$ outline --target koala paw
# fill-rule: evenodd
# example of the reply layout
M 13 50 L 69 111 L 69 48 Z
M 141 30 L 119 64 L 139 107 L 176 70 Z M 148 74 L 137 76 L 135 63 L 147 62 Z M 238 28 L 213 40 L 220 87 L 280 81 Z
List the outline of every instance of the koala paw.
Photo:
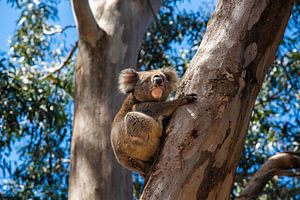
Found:
M 183 99 L 185 104 L 193 103 L 197 101 L 197 95 L 193 93 L 192 94 L 188 94 L 183 96 L 182 99 Z

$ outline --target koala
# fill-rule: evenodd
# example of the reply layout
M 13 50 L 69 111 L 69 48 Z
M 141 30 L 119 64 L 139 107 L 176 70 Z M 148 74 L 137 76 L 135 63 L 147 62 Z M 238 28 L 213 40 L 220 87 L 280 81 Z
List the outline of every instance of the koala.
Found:
M 119 87 L 120 91 L 128 95 L 124 101 L 112 124 L 111 137 L 111 142 L 114 153 L 119 163 L 120 163 L 127 168 L 140 174 L 145 178 L 148 174 L 154 161 L 156 155 L 159 150 L 164 126 L 163 128 L 162 120 L 166 117 L 170 117 L 178 107 L 195 102 L 197 100 L 195 94 L 185 95 L 175 100 L 166 102 L 166 100 L 171 91 L 175 90 L 179 81 L 176 72 L 170 68 L 166 68 L 166 69 L 138 72 L 133 69 L 126 69 L 122 71 L 119 77 Z

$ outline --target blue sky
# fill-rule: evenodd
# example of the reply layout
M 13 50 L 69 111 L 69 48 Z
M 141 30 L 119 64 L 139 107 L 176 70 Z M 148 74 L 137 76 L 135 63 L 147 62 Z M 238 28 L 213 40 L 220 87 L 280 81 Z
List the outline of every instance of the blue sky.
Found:
M 0 1 L 0 27 L 2 27 L 0 33 L 0 51 L 7 51 L 9 48 L 9 40 L 13 33 L 16 26 L 16 23 L 20 13 L 18 10 L 11 8 L 11 6 L 4 1 Z M 181 4 L 179 9 L 194 10 L 200 10 L 206 13 L 211 13 L 213 10 L 217 0 L 187 0 Z M 67 25 L 75 25 L 72 12 L 70 2 L 69 0 L 62 0 L 59 6 L 58 12 L 59 18 L 58 22 L 55 22 L 55 24 L 59 24 L 63 27 Z M 74 44 L 74 41 L 77 40 L 77 34 L 75 29 L 68 29 L 67 32 L 67 40 L 68 44 Z
M 0 27 L 2 27 L 0 33 L 0 50 L 3 51 L 7 51 L 9 48 L 9 40 L 11 37 L 16 27 L 16 23 L 20 13 L 17 9 L 11 8 L 11 6 L 4 1 L 0 1 Z M 62 0 L 59 6 L 58 12 L 59 18 L 58 22 L 55 22 L 55 24 L 59 24 L 63 27 L 69 25 L 74 25 L 75 23 L 74 24 L 73 14 L 71 8 L 70 1 L 64 0 Z M 68 43 L 73 44 L 76 39 L 77 41 L 77 34 L 75 29 L 68 29 L 67 31 L 68 39 Z

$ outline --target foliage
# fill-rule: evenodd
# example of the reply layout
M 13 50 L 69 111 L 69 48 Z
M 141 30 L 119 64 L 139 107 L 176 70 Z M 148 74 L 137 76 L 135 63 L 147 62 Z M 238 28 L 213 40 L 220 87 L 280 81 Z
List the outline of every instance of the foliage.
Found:
M 136 68 L 146 70 L 171 66 L 177 69 L 182 75 L 192 57 L 195 53 L 204 33 L 206 24 L 208 21 L 208 16 L 199 11 L 179 9 L 181 4 L 186 1 L 178 0 L 165 0 L 155 20 L 148 29 L 145 35 L 144 40 L 140 48 L 138 61 Z
M 277 152 L 282 152 L 286 151 L 299 152 L 300 148 L 299 137 L 300 128 L 299 113 L 300 94 L 299 92 L 300 82 L 299 78 L 300 72 L 299 66 L 300 60 L 300 53 L 298 49 L 298 52 L 291 52 L 277 58 L 265 81 L 259 96 L 256 102 L 254 111 L 253 111 L 245 147 L 244 154 L 241 160 L 238 168 L 235 186 L 234 196 L 238 194 L 241 189 L 245 186 L 250 176 L 257 171 L 266 160 Z M 273 199 L 277 198 L 284 199 L 295 199 L 299 198 L 300 192 L 299 187 L 300 183 L 298 179 L 294 178 L 280 177 L 275 177 L 267 185 L 261 195 L 261 199 Z
M 10 52 L 1 54 L 0 73 L 0 151 L 4 153 L 0 155 L 0 190 L 4 198 L 19 198 L 23 199 L 34 198 L 52 198 L 57 199 L 66 198 L 68 183 L 69 149 L 70 145 L 72 106 L 72 93 L 73 87 L 72 76 L 73 60 L 68 62 L 68 68 L 46 80 L 41 79 L 51 68 L 62 62 L 67 49 L 65 43 L 61 43 L 61 39 L 65 36 L 59 33 L 63 30 L 59 26 L 50 24 L 53 20 L 57 20 L 57 8 L 58 0 L 45 1 L 31 0 L 25 1 L 8 1 L 12 6 L 20 11 L 20 15 L 15 32 L 10 43 Z
M 276 59 L 267 76 L 255 104 L 254 112 L 253 111 L 245 147 L 244 154 L 240 162 L 237 172 L 235 187 L 233 191 L 233 199 L 242 190 L 248 181 L 249 177 L 259 169 L 259 168 L 266 160 L 277 152 L 291 151 L 296 152 L 300 152 L 300 114 L 299 110 L 300 102 L 300 50 L 299 41 L 300 17 L 299 13 L 300 9 L 299 3 L 294 6 L 293 12 L 288 24 L 285 34 L 278 51 Z M 289 177 L 274 177 L 266 186 L 258 199 L 300 199 L 299 179 Z

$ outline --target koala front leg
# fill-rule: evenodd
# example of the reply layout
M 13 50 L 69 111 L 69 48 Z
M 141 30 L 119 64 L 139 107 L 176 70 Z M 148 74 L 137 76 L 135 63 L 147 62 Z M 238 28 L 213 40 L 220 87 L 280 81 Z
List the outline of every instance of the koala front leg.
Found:
M 159 119 L 162 116 L 167 117 L 171 116 L 175 111 L 175 110 L 181 106 L 195 102 L 197 99 L 197 95 L 195 94 L 188 94 L 190 95 L 185 95 L 175 100 L 166 102 L 147 102 L 138 104 L 133 107 L 134 110 L 141 112 L 146 113 L 155 119 Z
M 126 134 L 127 134 L 132 137 L 135 141 L 141 144 L 147 144 L 153 137 L 158 138 L 160 138 L 162 133 L 162 125 L 161 120 L 156 121 L 156 120 L 149 116 L 140 112 L 128 112 L 125 117 L 125 126 Z

